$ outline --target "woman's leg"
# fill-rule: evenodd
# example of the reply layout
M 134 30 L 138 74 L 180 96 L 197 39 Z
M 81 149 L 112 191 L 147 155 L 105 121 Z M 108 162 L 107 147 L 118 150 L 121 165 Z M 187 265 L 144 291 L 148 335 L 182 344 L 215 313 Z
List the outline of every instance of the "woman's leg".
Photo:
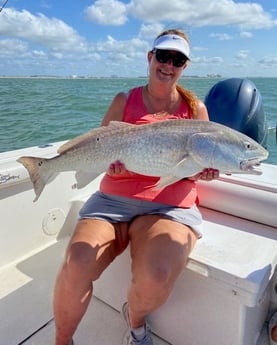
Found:
M 85 219 L 78 222 L 74 233 L 68 246 L 65 259 L 57 278 L 54 293 L 54 310 L 56 329 L 56 345 L 69 345 L 75 331 L 87 308 L 91 298 L 93 289 L 92 282 L 98 278 L 103 271 L 114 259 L 119 254 L 128 246 L 128 227 L 127 223 L 122 223 L 112 224 L 101 220 Z
M 157 214 L 137 217 L 130 226 L 129 233 L 131 246 L 132 268 L 132 279 L 128 295 L 129 311 L 129 317 L 132 328 L 143 326 L 145 317 L 160 306 L 165 303 L 173 288 L 175 281 L 182 270 L 192 249 L 197 239 L 197 235 L 187 226 L 168 219 L 163 218 Z

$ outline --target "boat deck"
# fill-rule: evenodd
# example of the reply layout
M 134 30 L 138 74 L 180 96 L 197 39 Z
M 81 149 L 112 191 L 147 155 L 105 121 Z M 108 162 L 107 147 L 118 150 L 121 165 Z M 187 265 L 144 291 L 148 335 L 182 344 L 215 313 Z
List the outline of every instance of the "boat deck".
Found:
M 0 294 L 0 308 L 1 312 L 0 335 L 0 344 L 17 345 L 25 344 L 28 345 L 54 345 L 54 322 L 52 312 L 52 293 L 56 271 L 59 267 L 66 244 L 69 238 L 65 238 L 38 252 L 20 262 L 8 266 L 0 271 L 0 279 L 1 283 Z M 125 323 L 119 312 L 99 299 L 94 297 L 91 302 L 87 311 L 74 337 L 74 343 L 77 345 L 84 345 L 91 344 L 95 345 L 122 344 L 124 335 L 126 331 Z M 168 343 L 154 335 L 155 345 L 166 345 Z M 45 296 L 45 299 L 41 300 L 41 296 Z M 40 265 L 36 264 L 40 261 Z
M 95 297 L 87 311 L 87 312 L 78 329 L 74 338 L 74 344 L 77 345 L 121 345 L 126 331 L 125 325 L 121 317 L 119 312 L 109 306 Z M 43 325 L 41 329 L 32 335 L 27 339 L 19 343 L 18 345 L 44 345 L 48 344 L 50 345 L 54 344 L 53 340 L 54 328 L 54 322 L 52 318 L 47 324 Z M 265 325 L 259 341 L 257 345 L 268 345 L 267 325 Z M 168 345 L 169 343 L 154 335 L 154 345 Z M 191 344 L 183 344 L 187 345 Z
M 94 298 L 89 307 L 86 314 L 79 327 L 74 337 L 74 345 L 87 345 L 91 344 L 96 345 L 102 345 L 115 344 L 122 345 L 124 336 L 126 330 L 125 324 L 121 317 L 120 313 L 103 302 L 96 298 Z M 53 338 L 54 330 L 54 321 L 52 319 L 37 332 L 27 339 L 19 344 L 32 345 L 39 345 L 54 344 Z M 154 338 L 155 345 L 168 345 L 168 343 L 154 335 L 153 340 Z

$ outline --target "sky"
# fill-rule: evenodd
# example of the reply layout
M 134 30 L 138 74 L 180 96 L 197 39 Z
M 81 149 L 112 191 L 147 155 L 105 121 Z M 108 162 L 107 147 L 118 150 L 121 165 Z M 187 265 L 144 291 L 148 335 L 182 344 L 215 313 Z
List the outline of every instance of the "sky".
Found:
M 218 73 L 224 77 L 277 77 L 277 0 L 246 1 L 220 0 L 120 0 L 98 0 L 94 1 L 82 0 L 7 0 L 0 0 L 0 76 L 25 76 L 38 75 L 108 77 L 112 76 L 125 77 L 147 76 L 147 52 L 151 49 L 154 38 L 164 29 L 177 28 L 184 30 L 189 36 L 191 47 L 191 63 L 184 72 L 184 76 L 204 76 Z

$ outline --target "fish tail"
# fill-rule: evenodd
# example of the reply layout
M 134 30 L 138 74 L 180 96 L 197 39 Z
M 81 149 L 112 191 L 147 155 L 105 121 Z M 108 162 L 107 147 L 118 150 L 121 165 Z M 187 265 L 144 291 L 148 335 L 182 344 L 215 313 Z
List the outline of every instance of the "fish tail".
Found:
M 28 171 L 30 178 L 32 182 L 33 186 L 36 196 L 34 200 L 32 201 L 37 201 L 47 182 L 50 178 L 51 178 L 52 174 L 51 170 L 48 168 L 46 170 L 46 163 L 48 159 L 36 157 L 20 157 L 17 161 L 22 164 L 24 165 L 24 166 Z

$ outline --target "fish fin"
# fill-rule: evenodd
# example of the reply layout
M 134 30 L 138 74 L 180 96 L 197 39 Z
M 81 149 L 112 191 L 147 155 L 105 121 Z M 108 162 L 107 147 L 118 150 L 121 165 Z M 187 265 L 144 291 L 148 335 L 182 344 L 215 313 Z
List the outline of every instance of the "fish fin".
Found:
M 178 175 L 182 175 L 183 178 L 191 177 L 201 172 L 204 168 L 195 158 L 196 157 L 191 157 L 185 162 L 183 162 L 176 167 L 176 171 L 178 171 Z
M 188 157 L 188 155 L 184 155 L 186 156 L 179 162 L 176 165 L 172 170 L 170 175 L 162 176 L 159 180 L 155 187 L 155 189 L 159 189 L 170 185 L 180 180 L 184 177 L 182 174 L 183 173 L 179 174 L 183 164 L 187 161 Z
M 96 172 L 80 170 L 75 173 L 75 176 L 77 184 L 77 188 L 80 189 L 86 186 L 87 185 L 101 173 L 102 172 Z
M 110 121 L 107 127 L 110 128 L 117 128 L 130 127 L 137 126 L 135 125 L 130 123 L 119 121 Z
M 22 164 L 28 171 L 36 196 L 34 200 L 32 201 L 37 201 L 46 184 L 54 174 L 51 170 L 45 167 L 48 159 L 44 158 L 36 157 L 28 157 L 24 156 L 26 157 L 21 157 L 16 161 Z
M 159 189 L 165 187 L 178 181 L 184 178 L 193 176 L 199 172 L 202 171 L 202 167 L 196 162 L 193 159 L 193 158 L 188 155 L 186 155 L 181 161 L 177 163 L 170 173 L 170 175 L 164 176 L 162 176 L 155 187 L 155 189 Z
M 107 125 L 109 126 L 103 126 L 96 128 L 94 128 L 87 132 L 70 140 L 61 146 L 57 149 L 58 154 L 62 154 L 72 149 L 72 148 L 76 148 L 80 145 L 94 137 L 110 131 L 113 129 L 121 128 L 129 126 L 136 126 L 136 125 L 124 122 L 118 121 L 112 121 Z
M 163 187 L 165 187 L 178 181 L 184 178 L 190 177 L 193 176 L 199 172 L 203 170 L 203 169 L 191 156 L 187 154 L 182 160 L 178 162 L 171 172 L 170 175 L 164 176 L 162 176 L 155 187 L 155 189 L 159 189 Z
M 172 175 L 176 176 L 180 176 L 181 178 L 185 178 L 193 176 L 204 169 L 203 168 L 194 158 L 194 155 L 189 154 L 185 154 L 187 155 L 179 162 L 176 165 L 172 170 Z
M 166 187 L 182 179 L 182 177 L 173 176 L 169 175 L 170 176 L 162 176 L 156 184 L 154 189 L 160 189 L 164 187 Z
M 103 127 L 95 128 L 93 129 L 68 141 L 59 147 L 57 151 L 59 153 L 57 154 L 62 154 L 68 151 L 73 148 L 77 148 L 80 144 L 82 144 L 86 141 L 88 141 L 93 137 L 97 136 L 97 134 L 101 135 L 104 132 L 110 129 L 108 129 L 108 127 L 101 126 Z

